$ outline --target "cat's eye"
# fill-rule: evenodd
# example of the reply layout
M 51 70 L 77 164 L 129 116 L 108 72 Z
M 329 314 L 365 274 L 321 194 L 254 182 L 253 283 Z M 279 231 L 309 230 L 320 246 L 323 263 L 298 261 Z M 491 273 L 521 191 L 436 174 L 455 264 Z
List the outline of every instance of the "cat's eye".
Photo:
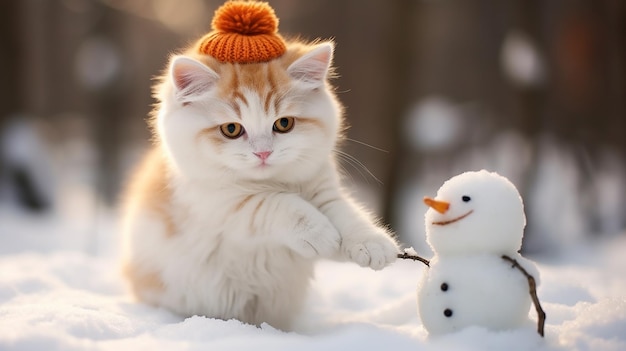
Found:
M 275 131 L 281 133 L 286 133 L 292 130 L 294 126 L 295 120 L 295 118 L 291 117 L 283 117 L 278 119 L 274 122 L 273 129 Z
M 244 134 L 244 129 L 242 125 L 238 123 L 227 123 L 220 125 L 220 130 L 222 134 L 226 137 L 231 139 L 235 139 L 239 137 Z

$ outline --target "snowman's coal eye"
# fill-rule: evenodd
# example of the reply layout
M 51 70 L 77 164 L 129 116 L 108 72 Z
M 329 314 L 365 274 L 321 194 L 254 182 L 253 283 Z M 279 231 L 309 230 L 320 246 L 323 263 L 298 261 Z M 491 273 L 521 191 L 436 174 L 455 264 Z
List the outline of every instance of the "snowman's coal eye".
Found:
M 462 201 L 464 202 L 468 202 L 472 199 L 468 196 L 462 196 Z

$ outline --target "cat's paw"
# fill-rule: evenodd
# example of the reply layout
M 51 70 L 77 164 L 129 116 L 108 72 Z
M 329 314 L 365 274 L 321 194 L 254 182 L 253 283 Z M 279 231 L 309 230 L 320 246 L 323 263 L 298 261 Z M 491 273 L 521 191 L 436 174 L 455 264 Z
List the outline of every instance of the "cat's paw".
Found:
M 312 220 L 303 216 L 298 222 L 290 244 L 291 248 L 306 258 L 311 258 L 319 256 L 324 257 L 333 257 L 338 251 L 341 244 L 341 236 L 333 225 L 324 217 L 320 216 Z
M 369 267 L 375 270 L 379 270 L 396 260 L 399 250 L 397 243 L 390 237 L 386 233 L 364 237 L 357 237 L 349 239 L 344 238 L 342 249 L 345 256 L 350 260 L 364 267 Z

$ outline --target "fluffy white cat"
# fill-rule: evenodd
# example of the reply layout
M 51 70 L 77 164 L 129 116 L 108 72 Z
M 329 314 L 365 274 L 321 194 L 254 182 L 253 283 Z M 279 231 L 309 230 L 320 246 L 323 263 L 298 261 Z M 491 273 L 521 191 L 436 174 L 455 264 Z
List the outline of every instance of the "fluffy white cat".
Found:
M 224 63 L 190 49 L 171 58 L 168 69 L 155 89 L 158 104 L 151 122 L 154 133 L 155 146 L 135 174 L 126 194 L 124 230 L 124 265 L 126 275 L 136 296 L 147 303 L 164 307 L 184 316 L 199 315 L 223 319 L 234 318 L 252 324 L 266 323 L 287 331 L 304 304 L 315 260 L 321 257 L 350 260 L 362 266 L 380 269 L 397 259 L 398 247 L 388 230 L 378 224 L 341 189 L 334 152 L 342 131 L 342 109 L 327 79 L 331 71 L 333 44 L 329 42 L 309 44 L 291 40 L 284 55 L 266 63 L 240 64 Z

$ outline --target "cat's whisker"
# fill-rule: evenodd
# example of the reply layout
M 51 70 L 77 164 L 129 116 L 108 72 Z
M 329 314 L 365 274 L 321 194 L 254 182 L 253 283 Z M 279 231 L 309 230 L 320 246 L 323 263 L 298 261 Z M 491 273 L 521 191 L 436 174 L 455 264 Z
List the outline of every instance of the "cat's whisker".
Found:
M 368 184 L 369 180 L 365 173 L 364 174 L 362 170 L 350 157 L 350 155 L 344 154 L 345 153 L 339 151 L 338 154 L 340 161 L 343 161 L 343 164 L 346 164 L 351 166 Z M 352 172 L 350 172 L 347 168 L 342 166 L 342 168 L 346 175 L 349 176 L 351 181 L 354 182 L 354 177 L 352 176 Z M 340 165 L 342 164 L 341 162 Z
M 344 165 L 343 162 L 338 162 L 337 164 L 339 168 L 338 172 L 339 171 L 340 172 L 342 177 L 344 177 L 349 178 L 350 182 L 354 183 L 354 178 L 352 175 Z M 340 160 L 343 160 L 340 155 L 338 155 Z
M 375 180 L 379 185 L 383 184 L 381 180 L 376 177 L 364 164 L 353 156 L 343 151 L 339 150 L 335 150 L 336 154 L 343 160 L 347 163 L 351 165 L 354 169 L 358 171 L 365 180 L 369 179 L 366 174 Z
M 386 153 L 389 153 L 389 151 L 369 144 L 355 139 L 345 137 L 344 140 L 356 143 L 360 145 L 362 145 L 378 151 Z

